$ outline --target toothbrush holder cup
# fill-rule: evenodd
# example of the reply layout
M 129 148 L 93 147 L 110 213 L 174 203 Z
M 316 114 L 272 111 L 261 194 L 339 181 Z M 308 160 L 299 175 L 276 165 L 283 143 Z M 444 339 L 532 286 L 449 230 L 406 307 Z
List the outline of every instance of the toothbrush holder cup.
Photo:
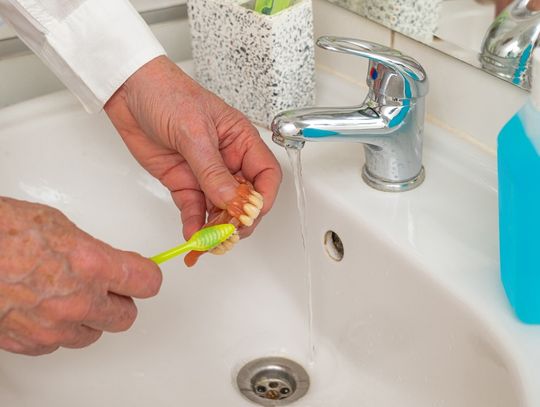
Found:
M 273 117 L 282 111 L 315 105 L 315 69 L 314 54 L 313 9 L 311 0 L 298 0 L 284 10 L 273 15 L 264 15 L 251 9 L 248 1 L 243 3 L 237 0 L 187 0 L 192 42 L 192 47 L 196 79 L 204 86 L 221 97 L 228 103 L 242 112 L 256 124 L 269 127 Z

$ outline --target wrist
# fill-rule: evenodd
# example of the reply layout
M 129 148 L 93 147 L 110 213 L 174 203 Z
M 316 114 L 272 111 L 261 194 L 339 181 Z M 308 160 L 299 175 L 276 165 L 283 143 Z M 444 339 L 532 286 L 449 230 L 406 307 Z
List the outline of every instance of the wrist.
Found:
M 111 106 L 119 103 L 128 104 L 129 96 L 140 89 L 145 87 L 157 80 L 164 67 L 172 63 L 167 56 L 158 56 L 142 66 L 129 77 L 116 91 L 109 99 L 104 106 L 104 109 L 108 114 L 111 109 Z

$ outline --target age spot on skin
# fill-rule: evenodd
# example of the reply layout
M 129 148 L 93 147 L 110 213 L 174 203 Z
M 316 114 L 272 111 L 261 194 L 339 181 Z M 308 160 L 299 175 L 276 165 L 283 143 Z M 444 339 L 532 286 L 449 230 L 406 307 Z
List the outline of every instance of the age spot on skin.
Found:
M 33 221 L 37 224 L 39 225 L 43 224 L 43 220 L 41 216 L 39 215 L 37 215 L 33 217 Z
M 9 229 L 8 231 L 8 235 L 10 236 L 14 236 L 18 235 L 19 232 L 15 229 Z

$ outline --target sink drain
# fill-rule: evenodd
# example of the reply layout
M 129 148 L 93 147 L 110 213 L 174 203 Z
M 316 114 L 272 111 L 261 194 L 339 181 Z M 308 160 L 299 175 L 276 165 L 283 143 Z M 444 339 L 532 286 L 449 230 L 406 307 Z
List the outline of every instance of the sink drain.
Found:
M 307 393 L 310 384 L 309 377 L 303 367 L 293 361 L 284 358 L 276 357 L 269 357 L 255 360 L 248 363 L 241 369 L 237 377 L 237 384 L 240 391 L 246 398 L 254 402 L 263 406 L 282 406 L 287 405 L 299 399 Z

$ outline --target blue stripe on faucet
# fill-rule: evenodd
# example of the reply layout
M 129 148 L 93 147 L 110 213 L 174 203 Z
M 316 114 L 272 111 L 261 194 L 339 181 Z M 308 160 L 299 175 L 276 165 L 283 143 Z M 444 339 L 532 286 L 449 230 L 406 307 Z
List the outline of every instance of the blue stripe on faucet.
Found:
M 339 134 L 338 132 L 314 128 L 304 128 L 302 132 L 304 137 L 309 138 L 321 138 L 333 136 Z
M 389 126 L 391 128 L 396 127 L 404 121 L 408 114 L 410 110 L 411 102 L 410 97 L 411 99 L 412 94 L 409 82 L 406 80 L 404 80 L 404 93 L 406 97 L 403 101 L 403 105 L 400 109 L 400 112 L 390 121 Z
M 519 60 L 518 65 L 514 73 L 514 76 L 512 82 L 517 85 L 521 85 L 523 80 L 522 76 L 528 67 L 528 63 L 530 59 L 533 48 L 533 44 L 529 44 L 524 50 Z

